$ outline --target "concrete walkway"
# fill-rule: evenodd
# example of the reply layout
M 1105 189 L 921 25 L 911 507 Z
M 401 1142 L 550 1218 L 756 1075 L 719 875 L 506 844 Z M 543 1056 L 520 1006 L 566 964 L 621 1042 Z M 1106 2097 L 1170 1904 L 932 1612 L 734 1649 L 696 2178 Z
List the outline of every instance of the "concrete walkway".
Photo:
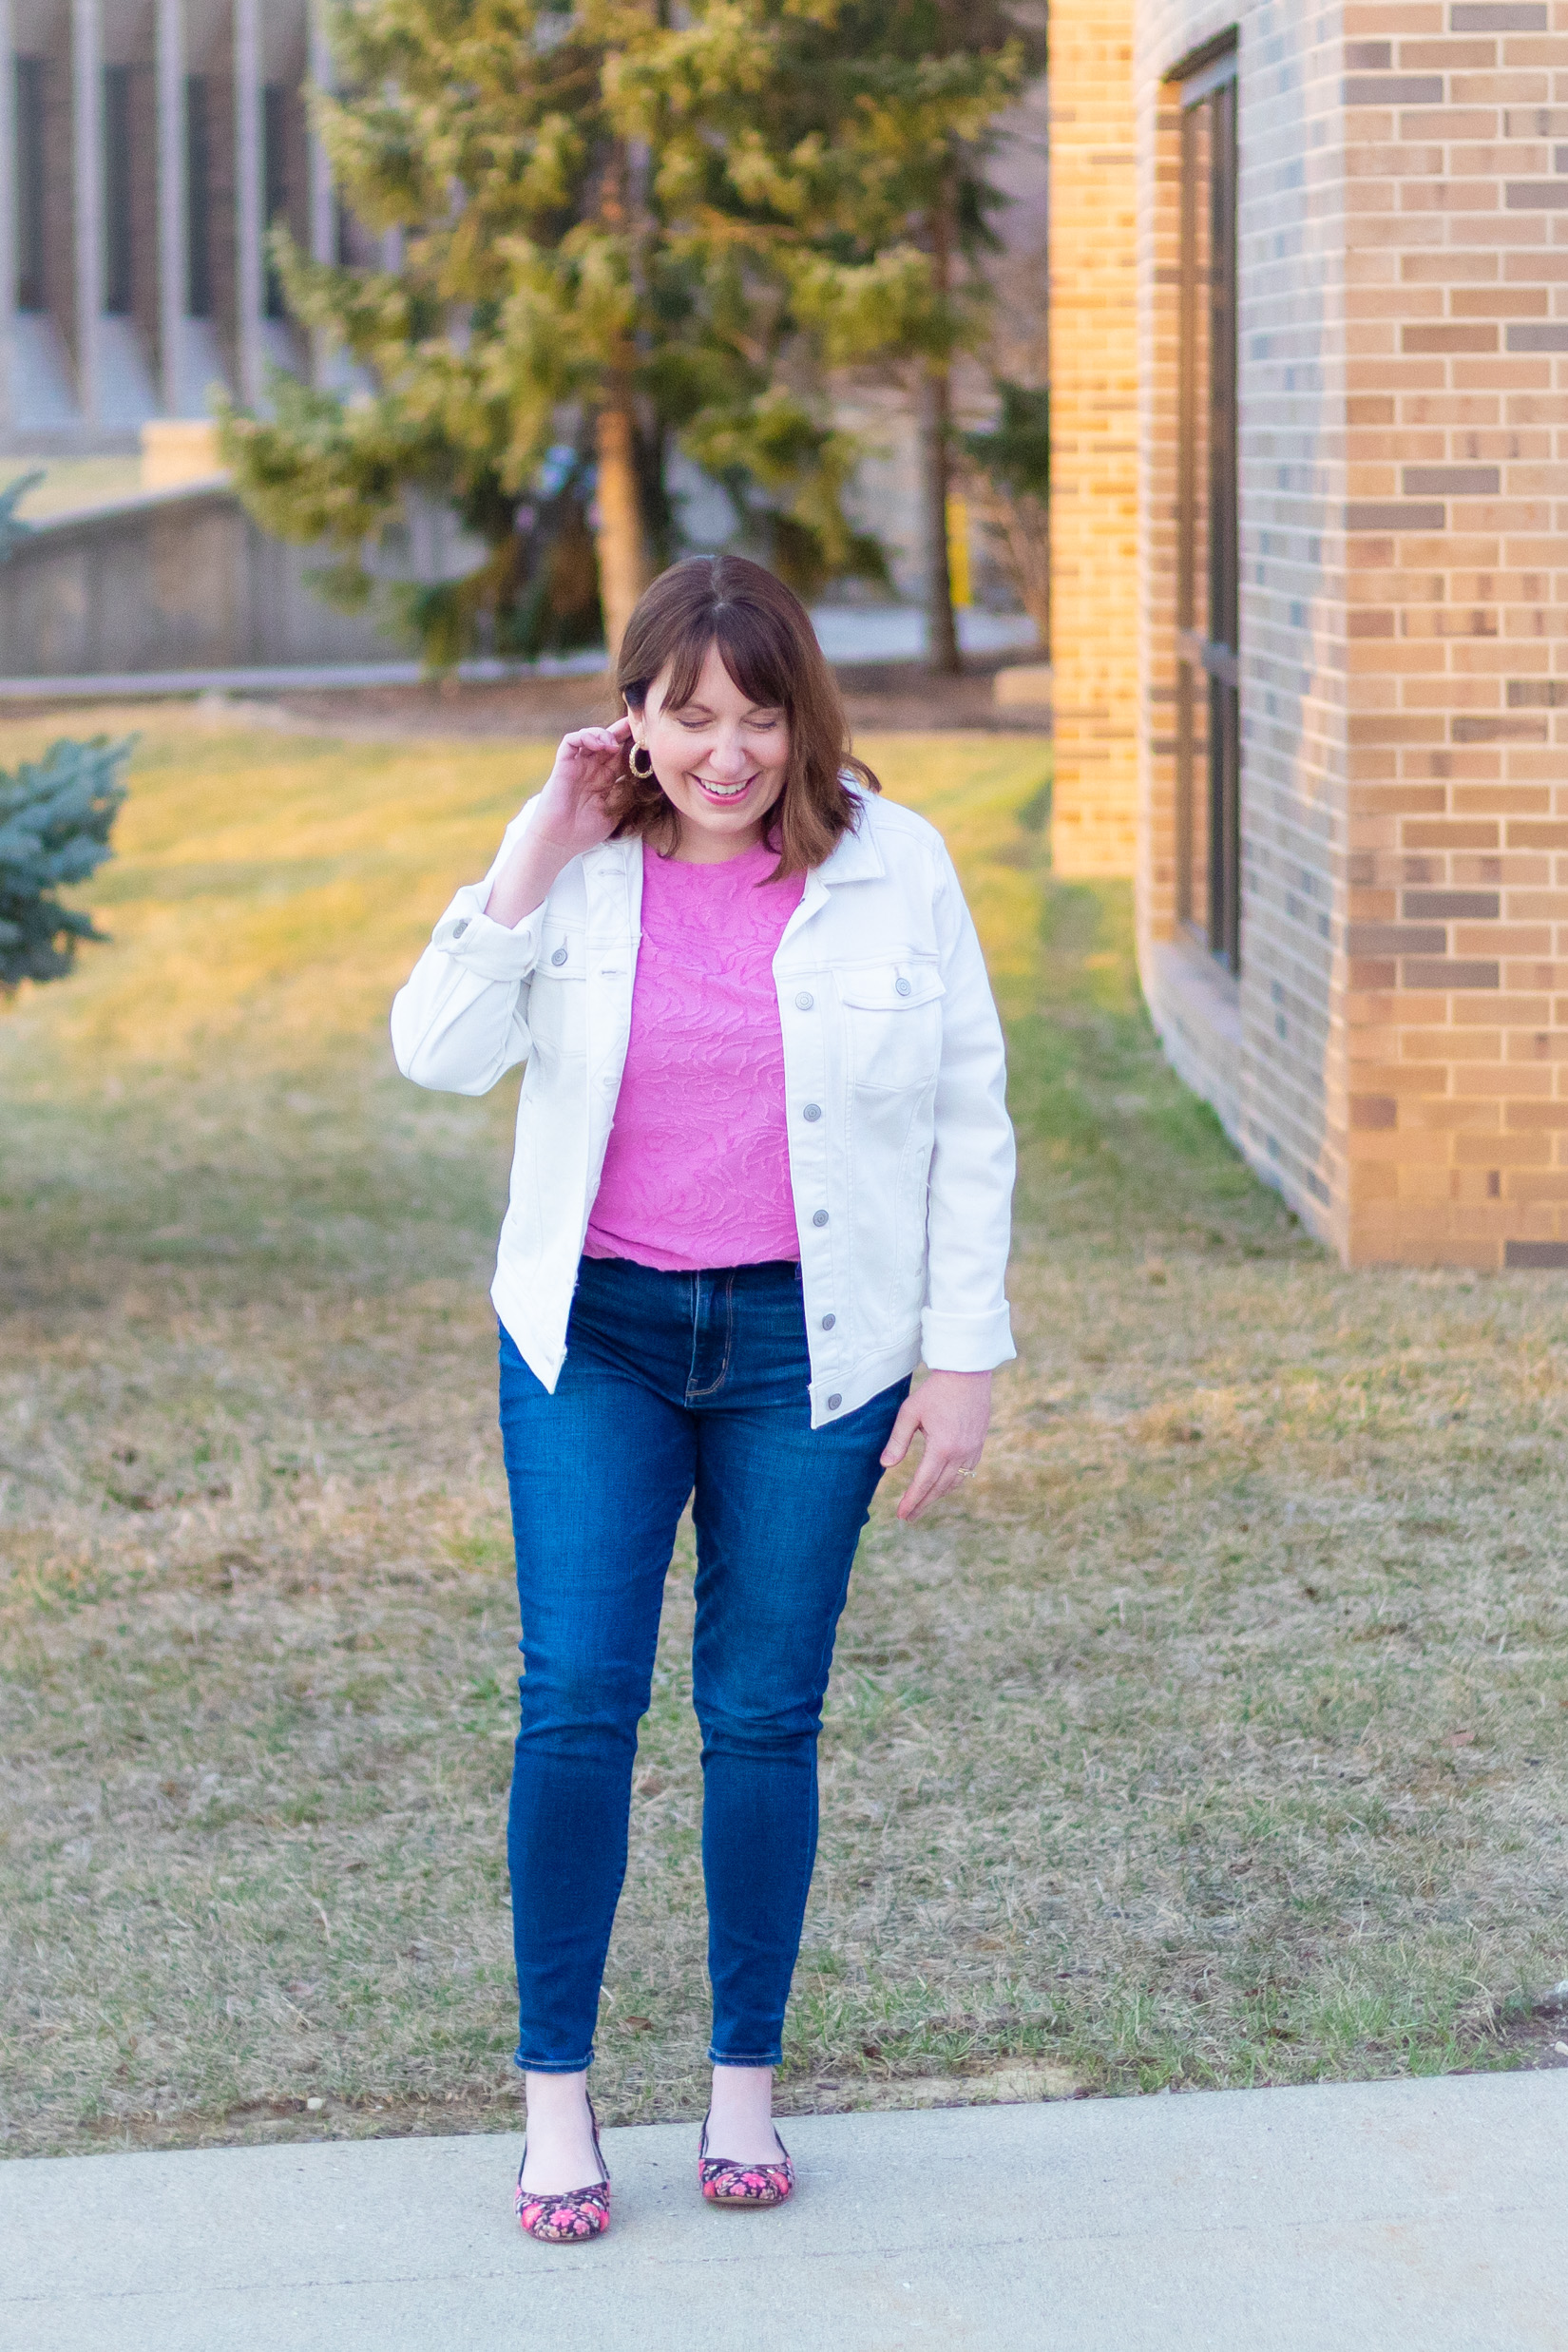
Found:
M 803 2119 L 786 2127 L 802 2182 L 793 2205 L 772 2214 L 717 2214 L 697 2198 L 694 2130 L 671 2125 L 607 2133 L 616 2218 L 607 2239 L 584 2249 L 543 2249 L 523 2239 L 509 2219 L 516 2140 L 493 2136 L 20 2161 L 0 2167 L 0 2343 L 14 2352 L 264 2352 L 294 2343 L 383 2352 L 904 2352 L 904 2347 L 1035 2352 L 1560 2352 L 1568 2342 L 1568 2073 Z

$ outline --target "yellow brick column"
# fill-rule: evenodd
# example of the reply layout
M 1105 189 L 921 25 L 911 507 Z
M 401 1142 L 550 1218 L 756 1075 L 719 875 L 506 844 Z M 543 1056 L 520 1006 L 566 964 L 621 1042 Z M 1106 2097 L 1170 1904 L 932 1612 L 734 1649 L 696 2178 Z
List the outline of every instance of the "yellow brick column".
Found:
M 1053 837 L 1056 869 L 1066 876 L 1131 875 L 1134 871 L 1138 783 L 1138 425 L 1137 192 L 1132 0 L 1056 0 L 1050 10 L 1050 336 L 1055 784 Z

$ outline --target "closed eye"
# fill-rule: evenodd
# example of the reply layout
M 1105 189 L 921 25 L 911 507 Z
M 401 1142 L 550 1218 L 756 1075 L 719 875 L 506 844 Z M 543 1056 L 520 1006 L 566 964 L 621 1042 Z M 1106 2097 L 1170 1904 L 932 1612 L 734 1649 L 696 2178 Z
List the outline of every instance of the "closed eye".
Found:
M 700 731 L 716 724 L 714 714 L 698 709 L 687 709 L 679 712 L 664 714 L 674 717 L 679 724 L 689 731 Z M 775 711 L 763 711 L 748 715 L 740 723 L 748 729 L 756 730 L 774 728 L 779 725 L 783 713 Z

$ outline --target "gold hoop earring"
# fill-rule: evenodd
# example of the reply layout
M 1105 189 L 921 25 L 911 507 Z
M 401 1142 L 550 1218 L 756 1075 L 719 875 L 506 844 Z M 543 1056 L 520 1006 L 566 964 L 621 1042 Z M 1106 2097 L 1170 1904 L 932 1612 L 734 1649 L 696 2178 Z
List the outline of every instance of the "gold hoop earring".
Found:
M 645 745 L 634 744 L 629 754 L 628 764 L 632 775 L 641 782 L 650 781 L 654 774 L 654 765 L 651 755 Z

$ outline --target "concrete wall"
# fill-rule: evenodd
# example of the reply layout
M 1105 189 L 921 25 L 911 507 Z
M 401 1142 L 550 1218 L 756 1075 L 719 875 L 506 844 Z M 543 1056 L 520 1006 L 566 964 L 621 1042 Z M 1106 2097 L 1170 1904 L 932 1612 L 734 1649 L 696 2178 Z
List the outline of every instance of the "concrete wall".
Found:
M 148 416 L 202 416 L 215 381 L 252 403 L 262 395 L 268 361 L 303 369 L 311 359 L 295 332 L 265 315 L 264 219 L 268 186 L 302 245 L 325 259 L 333 248 L 334 215 L 327 161 L 310 135 L 301 96 L 315 23 L 318 53 L 322 10 L 311 0 L 0 0 L 0 449 L 29 454 L 128 449 Z M 43 67 L 44 307 L 22 310 L 12 214 L 19 182 L 13 77 L 18 58 Z M 131 69 L 130 312 L 110 314 L 102 263 L 107 214 L 103 75 L 109 67 Z M 210 172 L 205 214 L 210 301 L 195 302 L 188 277 L 190 77 L 205 82 Z M 268 175 L 263 138 L 268 86 L 284 93 L 282 137 Z
M 409 648 L 376 630 L 368 616 L 336 613 L 314 593 L 305 577 L 319 559 L 264 536 L 222 486 L 149 494 L 87 515 L 39 524 L 0 571 L 0 677 L 70 677 L 270 665 L 376 661 L 406 658 Z

